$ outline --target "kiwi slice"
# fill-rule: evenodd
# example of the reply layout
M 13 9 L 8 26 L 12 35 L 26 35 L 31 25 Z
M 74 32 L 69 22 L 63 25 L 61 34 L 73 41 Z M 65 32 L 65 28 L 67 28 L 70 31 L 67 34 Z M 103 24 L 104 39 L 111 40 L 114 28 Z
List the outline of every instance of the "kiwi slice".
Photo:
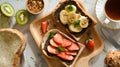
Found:
M 22 9 L 20 10 L 18 10 L 15 16 L 16 18 L 16 22 L 21 25 L 23 25 L 27 23 L 28 21 L 28 12 L 26 10 Z
M 2 3 L 0 7 L 1 9 L 1 11 L 4 15 L 9 16 L 9 17 L 14 15 L 14 9 L 12 5 L 9 3 L 6 2 Z

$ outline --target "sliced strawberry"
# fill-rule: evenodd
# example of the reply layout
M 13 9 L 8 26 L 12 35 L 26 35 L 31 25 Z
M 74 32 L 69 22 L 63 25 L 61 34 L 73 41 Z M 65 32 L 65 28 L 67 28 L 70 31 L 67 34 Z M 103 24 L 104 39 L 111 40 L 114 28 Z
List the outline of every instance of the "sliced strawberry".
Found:
M 55 47 L 59 47 L 57 43 L 55 43 L 53 39 L 50 39 L 50 44 Z
M 71 55 L 76 56 L 77 54 L 77 52 L 73 51 L 69 51 L 65 52 L 67 55 Z
M 61 34 L 57 33 L 56 33 L 53 38 L 53 39 L 57 44 L 62 45 L 63 43 L 63 38 Z
M 68 55 L 64 52 L 61 52 L 56 55 L 64 60 L 69 60 L 69 61 L 74 59 L 74 57 L 70 55 Z
M 65 47 L 65 51 L 68 51 L 67 47 L 66 49 Z
M 78 45 L 72 42 L 72 45 L 68 46 L 67 49 L 71 51 L 79 50 L 79 49 Z
M 48 48 L 47 49 L 49 53 L 54 54 L 58 54 L 56 52 L 56 48 L 50 45 L 46 47 Z
M 43 33 L 46 33 L 48 25 L 48 22 L 46 21 L 41 23 L 41 28 Z
M 73 43 L 69 40 L 64 38 L 63 41 L 62 47 L 66 47 L 71 45 Z

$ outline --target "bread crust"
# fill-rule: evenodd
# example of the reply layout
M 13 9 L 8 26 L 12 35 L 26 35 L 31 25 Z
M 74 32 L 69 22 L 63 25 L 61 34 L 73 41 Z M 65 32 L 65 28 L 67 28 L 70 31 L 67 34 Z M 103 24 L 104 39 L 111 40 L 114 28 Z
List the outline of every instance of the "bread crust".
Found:
M 4 32 L 5 31 L 13 33 L 17 35 L 20 39 L 22 43 L 22 44 L 16 53 L 14 57 L 14 61 L 13 62 L 12 67 L 20 67 L 20 62 L 21 56 L 26 46 L 26 41 L 24 35 L 19 31 L 15 29 L 6 28 L 4 29 L 0 29 L 0 32 Z

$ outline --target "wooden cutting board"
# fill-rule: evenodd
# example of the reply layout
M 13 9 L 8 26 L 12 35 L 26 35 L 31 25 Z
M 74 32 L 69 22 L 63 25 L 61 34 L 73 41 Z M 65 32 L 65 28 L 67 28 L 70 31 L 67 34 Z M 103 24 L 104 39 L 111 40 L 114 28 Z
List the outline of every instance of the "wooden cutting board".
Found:
M 99 35 L 99 34 L 96 29 L 95 26 L 92 26 L 87 30 L 86 31 L 84 34 L 82 34 L 80 39 L 79 40 L 80 43 L 85 44 L 85 41 L 87 37 L 87 32 L 90 31 L 93 38 L 94 38 L 95 42 L 95 50 L 92 52 L 91 52 L 85 48 L 81 54 L 80 54 L 79 58 L 78 58 L 76 63 L 75 63 L 74 67 L 89 67 L 88 63 L 90 59 L 100 53 L 103 49 L 103 43 Z M 60 29 L 63 27 L 61 26 L 60 25 L 56 27 L 57 26 L 53 23 L 57 21 L 53 18 L 53 15 L 54 11 L 45 16 L 41 18 L 34 20 L 30 25 L 30 31 L 34 39 L 37 44 L 37 45 L 40 49 L 42 51 L 40 46 L 43 40 L 44 35 L 41 30 L 41 22 L 48 21 L 49 23 L 48 31 L 49 30 L 58 28 L 56 29 L 58 29 L 65 33 L 66 35 L 70 35 L 63 29 Z M 47 57 L 43 54 L 43 55 L 45 59 L 48 64 L 49 67 L 66 67 L 58 61 L 54 59 L 54 60 L 52 59 L 51 61 L 51 59 Z M 89 14 L 85 9 L 82 3 L 80 2 L 79 1 L 79 6 L 92 18 Z M 96 24 L 95 22 L 94 24 Z

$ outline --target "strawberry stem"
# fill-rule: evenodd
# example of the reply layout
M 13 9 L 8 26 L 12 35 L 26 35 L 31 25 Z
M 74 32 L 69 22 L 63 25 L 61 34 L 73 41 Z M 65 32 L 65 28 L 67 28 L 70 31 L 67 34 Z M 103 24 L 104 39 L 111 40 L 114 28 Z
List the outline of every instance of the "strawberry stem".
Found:
M 50 32 L 50 33 L 49 37 L 52 38 L 54 37 L 55 33 L 54 32 Z
M 91 32 L 89 31 L 88 30 L 87 35 L 88 35 L 87 40 L 92 39 L 93 39 L 91 35 Z

